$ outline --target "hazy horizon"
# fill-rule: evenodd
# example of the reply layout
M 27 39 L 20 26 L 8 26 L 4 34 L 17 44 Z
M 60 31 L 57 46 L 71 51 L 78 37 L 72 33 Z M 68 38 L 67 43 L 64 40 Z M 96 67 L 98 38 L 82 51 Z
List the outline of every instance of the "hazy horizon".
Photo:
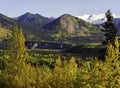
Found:
M 1 13 L 9 17 L 16 17 L 21 15 L 27 12 L 29 12 L 35 14 L 37 13 L 43 16 L 50 17 L 58 17 L 64 14 L 70 14 L 76 16 L 78 16 L 86 14 L 99 14 L 104 13 L 109 9 L 111 9 L 111 12 L 115 14 L 120 15 L 120 11 L 119 13 L 120 8 L 119 3 L 120 1 L 117 0 L 115 1 L 116 0 L 112 1 L 114 0 L 108 1 L 109 0 L 102 1 L 90 0 L 92 1 L 84 0 L 79 1 L 77 0 L 76 1 L 70 0 L 51 0 L 53 1 L 47 0 L 42 1 L 38 0 L 34 1 L 35 0 L 28 0 L 30 1 L 26 0 L 27 1 L 19 0 L 21 1 L 13 0 L 11 1 L 7 0 L 3 0 L 5 1 L 1 1 L 0 6 L 1 6 L 0 10 L 0 14 Z

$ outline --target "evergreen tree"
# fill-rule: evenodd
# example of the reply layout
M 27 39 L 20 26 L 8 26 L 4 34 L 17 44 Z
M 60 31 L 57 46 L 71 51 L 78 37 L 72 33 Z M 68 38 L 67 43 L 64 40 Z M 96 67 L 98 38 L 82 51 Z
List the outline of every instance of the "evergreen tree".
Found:
M 113 22 L 113 17 L 110 11 L 111 10 L 108 10 L 105 15 L 106 15 L 107 21 L 104 26 L 105 30 L 103 30 L 105 33 L 105 41 L 103 41 L 103 45 L 105 46 L 104 57 L 105 60 L 107 56 L 108 55 L 112 55 L 113 57 L 113 53 L 115 57 L 112 58 L 115 58 L 113 59 L 118 58 L 119 52 L 119 48 L 118 35 L 118 31 L 114 23 Z M 112 44 L 113 49 L 112 47 L 113 50 L 109 49 L 109 46 L 110 48 Z M 107 54 L 110 52 L 113 52 L 111 54 Z

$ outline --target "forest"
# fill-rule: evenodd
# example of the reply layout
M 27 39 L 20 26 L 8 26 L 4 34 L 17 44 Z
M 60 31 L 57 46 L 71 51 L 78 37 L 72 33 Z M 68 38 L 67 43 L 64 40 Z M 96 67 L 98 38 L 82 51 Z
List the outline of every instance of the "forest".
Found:
M 101 52 L 100 55 L 86 56 L 83 60 L 83 56 L 81 57 L 78 52 L 77 54 L 67 53 L 66 52 L 62 53 L 58 51 L 51 51 L 52 53 L 48 51 L 39 51 L 35 50 L 27 49 L 25 45 L 25 39 L 23 33 L 22 28 L 17 26 L 17 24 L 14 24 L 10 35 L 7 35 L 7 38 L 2 42 L 4 43 L 3 50 L 0 50 L 0 88 L 119 88 L 120 86 L 120 67 L 119 46 L 119 38 L 117 29 L 113 22 L 113 17 L 110 11 L 109 10 L 105 13 L 107 20 L 107 21 L 104 25 L 105 30 L 100 30 L 105 33 L 104 34 L 104 40 L 101 44 L 100 51 L 97 50 L 97 52 Z

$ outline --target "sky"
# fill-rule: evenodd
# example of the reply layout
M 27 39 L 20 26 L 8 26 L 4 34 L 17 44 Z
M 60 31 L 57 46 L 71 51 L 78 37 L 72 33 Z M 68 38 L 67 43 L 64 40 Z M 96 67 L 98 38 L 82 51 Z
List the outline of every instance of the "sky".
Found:
M 64 14 L 70 14 L 76 16 L 78 16 L 86 14 L 99 14 L 104 13 L 109 9 L 111 9 L 111 12 L 115 14 L 120 15 L 120 0 L 0 0 L 0 13 L 5 15 L 9 17 L 16 17 L 26 13 L 27 12 L 29 12 L 35 14 L 37 13 L 43 16 L 50 17 L 58 17 Z

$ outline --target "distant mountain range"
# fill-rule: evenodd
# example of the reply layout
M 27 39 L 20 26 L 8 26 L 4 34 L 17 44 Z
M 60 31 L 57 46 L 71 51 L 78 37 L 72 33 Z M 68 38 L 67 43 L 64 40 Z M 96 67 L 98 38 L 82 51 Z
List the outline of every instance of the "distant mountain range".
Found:
M 78 16 L 78 18 L 85 20 L 85 21 L 95 25 L 103 25 L 106 21 L 106 19 L 105 14 L 99 14 L 97 15 L 88 15 Z M 113 21 L 118 29 L 118 30 L 120 34 L 120 15 L 113 14 Z
M 98 14 L 96 15 L 86 15 L 78 16 L 78 18 L 82 19 L 92 24 L 102 24 L 107 21 L 106 20 L 105 14 Z M 113 14 L 114 19 L 115 19 L 119 19 L 120 17 L 120 15 Z M 115 20 L 115 24 L 116 23 L 118 22 Z
M 68 43 L 77 44 L 89 42 L 100 42 L 103 38 L 103 32 L 102 34 L 101 29 L 104 29 L 100 26 L 97 26 L 92 24 L 89 22 L 84 21 L 83 16 L 82 19 L 73 16 L 69 14 L 65 14 L 55 19 L 56 18 L 49 18 L 42 16 L 38 14 L 33 14 L 28 12 L 18 17 L 14 18 L 10 18 L 4 15 L 0 14 L 0 24 L 1 24 L 3 28 L 11 29 L 11 26 L 15 23 L 13 22 L 17 22 L 19 26 L 22 26 L 24 34 L 26 38 L 26 40 L 39 41 L 55 42 L 64 43 Z

